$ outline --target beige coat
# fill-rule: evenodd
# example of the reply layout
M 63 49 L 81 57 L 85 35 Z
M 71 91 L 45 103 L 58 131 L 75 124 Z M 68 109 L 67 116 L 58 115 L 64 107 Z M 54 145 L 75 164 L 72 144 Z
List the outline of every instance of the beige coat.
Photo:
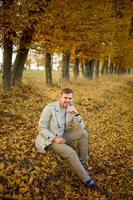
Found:
M 38 134 L 35 140 L 35 145 L 38 151 L 42 153 L 46 153 L 45 148 L 46 147 L 51 144 L 53 140 L 58 134 L 58 128 L 59 130 L 61 120 L 60 119 L 60 108 L 59 101 L 56 101 L 56 102 L 48 104 L 44 109 L 40 117 L 38 130 Z M 68 129 L 73 123 L 79 125 L 81 129 L 84 129 L 85 127 L 84 123 L 80 115 L 76 116 L 72 113 L 68 113 L 67 111 L 66 116 L 66 130 L 68 130 Z

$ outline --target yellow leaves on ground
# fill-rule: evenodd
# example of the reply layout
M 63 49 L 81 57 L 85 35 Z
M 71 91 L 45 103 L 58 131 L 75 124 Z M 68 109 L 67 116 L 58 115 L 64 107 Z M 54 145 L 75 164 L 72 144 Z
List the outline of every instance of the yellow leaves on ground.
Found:
M 1 171 L 4 167 L 4 163 L 0 163 L 0 169 Z
M 4 190 L 4 188 L 2 184 L 0 182 L 0 193 L 2 194 Z
M 24 185 L 24 186 L 19 188 L 19 193 L 24 193 L 28 191 L 29 189 L 30 188 L 26 185 Z
M 79 179 L 72 171 L 68 163 L 50 150 L 45 154 L 37 153 L 34 143 L 35 138 L 37 134 L 37 127 L 40 114 L 44 106 L 59 97 L 58 96 L 60 87 L 56 86 L 53 88 L 44 88 L 40 92 L 40 90 L 27 85 L 13 91 L 6 95 L 1 94 L 0 119 L 0 138 L 1 142 L 0 175 L 0 199 L 37 200 L 42 199 L 46 200 L 67 199 L 72 200 L 77 199 L 88 200 L 106 200 L 105 195 L 87 189 Z M 80 81 L 80 84 L 72 83 L 68 86 L 75 90 L 74 102 L 85 121 L 86 126 L 89 131 L 89 139 L 88 143 L 90 148 L 90 158 L 87 164 L 89 173 L 96 181 L 99 184 L 107 190 L 111 195 L 110 199 L 114 200 L 118 199 L 133 199 L 133 163 L 131 158 L 133 157 L 133 129 L 132 124 L 133 108 L 133 93 L 132 84 L 128 84 L 133 82 L 130 77 L 122 77 L 118 78 L 111 78 L 94 81 Z
M 29 179 L 29 180 L 28 184 L 31 185 L 34 179 L 34 177 L 32 175 Z

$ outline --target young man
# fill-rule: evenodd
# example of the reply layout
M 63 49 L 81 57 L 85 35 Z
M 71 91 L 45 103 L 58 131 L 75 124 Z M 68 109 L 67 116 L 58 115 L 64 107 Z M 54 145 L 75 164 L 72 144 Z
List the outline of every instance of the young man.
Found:
M 84 166 L 88 158 L 88 138 L 84 123 L 78 111 L 72 103 L 73 96 L 73 92 L 70 88 L 65 88 L 61 90 L 61 95 L 59 101 L 54 102 L 47 105 L 42 112 L 39 122 L 39 133 L 35 141 L 36 148 L 37 148 L 39 152 L 46 153 L 45 148 L 48 146 L 61 156 L 68 161 L 72 168 L 82 181 L 89 187 L 94 189 L 96 188 L 96 184 L 93 179 L 89 176 Z M 68 144 L 76 140 L 78 141 L 78 156 L 76 152 L 70 145 Z M 72 126 L 75 125 L 75 127 Z

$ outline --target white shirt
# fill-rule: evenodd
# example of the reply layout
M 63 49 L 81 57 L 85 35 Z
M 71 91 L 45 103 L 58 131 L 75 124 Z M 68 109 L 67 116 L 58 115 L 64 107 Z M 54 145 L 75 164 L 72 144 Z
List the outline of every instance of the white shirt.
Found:
M 66 125 L 66 109 L 63 109 L 61 107 L 59 113 L 60 111 L 60 124 L 59 131 L 58 135 L 62 136 L 64 133 Z

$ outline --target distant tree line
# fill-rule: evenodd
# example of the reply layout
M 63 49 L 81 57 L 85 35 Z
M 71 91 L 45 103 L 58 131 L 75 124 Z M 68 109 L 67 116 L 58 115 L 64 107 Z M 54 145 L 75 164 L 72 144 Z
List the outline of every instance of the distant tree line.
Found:
M 24 68 L 28 55 L 29 49 L 33 49 L 44 54 L 46 75 L 46 82 L 48 86 L 52 85 L 52 54 L 55 52 L 63 54 L 62 60 L 61 81 L 64 82 L 70 81 L 70 76 L 69 72 L 70 68 L 70 62 L 74 63 L 73 72 L 74 70 L 74 77 L 77 78 L 79 74 L 79 65 L 81 68 L 83 76 L 91 80 L 94 76 L 98 78 L 100 74 L 120 74 L 129 73 L 133 67 L 133 62 L 132 58 L 133 52 L 133 17 L 132 12 L 133 8 L 133 4 L 132 0 L 104 0 L 100 1 L 96 0 L 92 1 L 88 0 L 78 0 L 74 1 L 66 0 L 32 0 L 34 1 L 26 0 L 5 0 L 0 1 L 1 15 L 1 29 L 0 42 L 3 49 L 3 65 L 2 72 L 3 88 L 5 91 L 10 89 L 11 86 L 21 85 Z M 12 58 L 14 46 L 17 50 L 16 51 L 17 54 L 12 67 Z

